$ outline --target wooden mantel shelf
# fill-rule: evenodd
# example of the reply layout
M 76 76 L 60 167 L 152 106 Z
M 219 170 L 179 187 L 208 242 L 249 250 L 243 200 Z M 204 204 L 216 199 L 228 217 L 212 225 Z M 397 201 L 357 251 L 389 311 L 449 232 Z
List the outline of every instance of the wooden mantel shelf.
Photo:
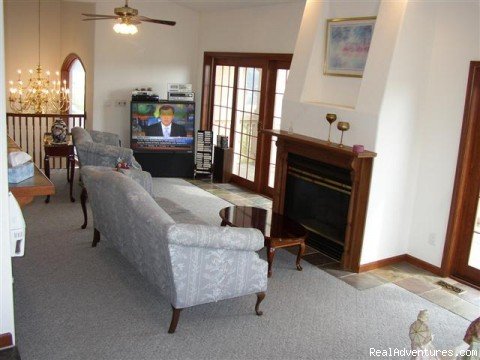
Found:
M 289 142 L 295 142 L 302 145 L 311 146 L 318 148 L 323 148 L 331 152 L 337 153 L 340 155 L 353 157 L 358 158 L 373 158 L 378 155 L 374 152 L 365 150 L 364 152 L 360 153 L 354 153 L 352 147 L 347 146 L 341 147 L 335 143 L 328 143 L 327 141 L 299 134 L 293 133 L 283 130 L 273 130 L 267 129 L 260 132 L 269 135 L 275 136 L 279 138 L 287 140 Z

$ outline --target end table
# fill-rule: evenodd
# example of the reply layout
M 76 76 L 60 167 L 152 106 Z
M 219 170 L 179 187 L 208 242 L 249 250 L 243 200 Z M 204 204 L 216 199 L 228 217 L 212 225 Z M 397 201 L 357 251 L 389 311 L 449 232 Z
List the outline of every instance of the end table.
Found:
M 72 203 L 76 200 L 73 196 L 73 185 L 75 166 L 75 160 L 74 147 L 71 134 L 67 134 L 67 138 L 65 142 L 61 143 L 54 143 L 52 139 L 51 133 L 44 133 L 44 148 L 45 152 L 44 163 L 44 167 L 45 175 L 50 179 L 50 156 L 55 157 L 67 157 L 67 180 L 70 184 L 70 199 Z M 50 196 L 48 195 L 45 201 L 48 204 L 50 200 Z

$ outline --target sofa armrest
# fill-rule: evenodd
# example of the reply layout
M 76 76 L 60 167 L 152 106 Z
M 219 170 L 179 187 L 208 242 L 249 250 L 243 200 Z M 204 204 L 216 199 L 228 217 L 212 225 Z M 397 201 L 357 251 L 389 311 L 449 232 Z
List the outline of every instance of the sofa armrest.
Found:
M 121 144 L 119 135 L 112 133 L 100 131 L 90 130 L 89 132 L 94 142 L 99 143 L 106 145 L 116 146 L 120 146 Z
M 167 239 L 170 244 L 192 247 L 198 247 L 234 250 L 257 251 L 264 247 L 264 236 L 259 230 L 251 228 L 242 228 L 224 227 L 208 225 L 186 224 L 175 224 L 170 226 L 167 233 Z
M 133 152 L 131 149 L 91 142 L 88 142 L 76 145 L 78 155 L 81 166 L 90 165 L 113 167 L 116 167 L 119 159 L 126 162 L 131 166 L 133 159 Z

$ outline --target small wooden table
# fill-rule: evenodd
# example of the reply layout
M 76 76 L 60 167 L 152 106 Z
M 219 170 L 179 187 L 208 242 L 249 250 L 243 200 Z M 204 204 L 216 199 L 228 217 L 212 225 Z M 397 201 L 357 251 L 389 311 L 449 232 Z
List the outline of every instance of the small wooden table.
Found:
M 44 148 L 45 152 L 44 161 L 44 167 L 45 175 L 50 179 L 50 162 L 49 160 L 50 156 L 67 157 L 67 180 L 70 184 L 70 199 L 72 203 L 76 200 L 73 196 L 73 185 L 75 166 L 75 160 L 74 147 L 71 134 L 67 134 L 67 141 L 63 143 L 54 143 L 52 139 L 51 133 L 45 133 L 44 138 Z M 50 199 L 50 195 L 49 194 L 44 202 L 49 203 Z
M 299 246 L 296 262 L 297 270 L 301 271 L 302 269 L 300 262 L 305 249 L 305 240 L 308 233 L 303 226 L 283 215 L 260 208 L 244 206 L 233 206 L 222 209 L 219 214 L 222 220 L 221 226 L 227 226 L 250 228 L 255 228 L 259 230 L 263 233 L 265 240 L 265 246 L 267 250 L 268 268 L 268 277 L 272 277 L 272 266 L 276 248 Z
M 8 185 L 9 189 L 13 194 L 21 207 L 22 207 L 31 202 L 35 196 L 41 196 L 50 195 L 55 193 L 55 188 L 51 181 L 35 166 L 34 169 L 34 176 L 19 183 L 14 184 L 10 182 Z M 17 151 L 21 151 L 20 147 L 8 136 L 8 152 Z

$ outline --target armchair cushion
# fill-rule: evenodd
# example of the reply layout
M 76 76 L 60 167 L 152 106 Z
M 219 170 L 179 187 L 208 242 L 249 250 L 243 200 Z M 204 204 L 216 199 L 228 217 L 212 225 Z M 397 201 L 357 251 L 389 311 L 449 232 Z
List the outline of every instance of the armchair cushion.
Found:
M 117 146 L 121 146 L 121 144 L 120 137 L 116 134 L 107 132 L 91 130 L 89 132 L 93 141 L 93 142 L 100 143 L 106 145 Z
M 98 166 L 103 166 L 115 168 L 119 160 L 126 161 L 129 165 L 133 165 L 133 150 L 116 146 L 115 146 L 92 142 L 77 143 L 76 145 L 77 152 L 81 166 L 91 165 Z

